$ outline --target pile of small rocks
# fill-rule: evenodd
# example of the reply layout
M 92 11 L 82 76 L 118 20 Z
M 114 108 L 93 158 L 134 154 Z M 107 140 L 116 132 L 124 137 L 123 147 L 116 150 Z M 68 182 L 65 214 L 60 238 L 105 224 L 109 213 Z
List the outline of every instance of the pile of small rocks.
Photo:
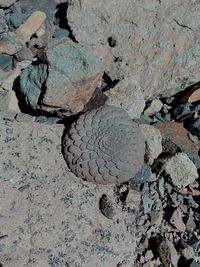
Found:
M 112 197 L 104 194 L 99 198 L 99 206 L 100 214 L 111 221 L 120 210 L 127 220 L 133 216 L 134 221 L 124 222 L 123 227 L 127 227 L 129 233 L 133 232 L 136 236 L 137 246 L 134 266 L 157 267 L 182 266 L 196 267 L 200 262 L 200 219 L 198 202 L 200 194 L 200 85 L 196 80 L 196 75 L 190 87 L 185 81 L 185 87 L 181 88 L 179 83 L 175 85 L 176 90 L 168 91 L 168 95 L 158 92 L 154 87 L 148 97 L 148 90 L 144 89 L 144 85 L 135 73 L 130 74 L 133 67 L 125 55 L 120 60 L 121 47 L 117 50 L 117 42 L 114 37 L 110 37 L 108 48 L 97 32 L 97 40 L 102 40 L 102 47 L 95 47 L 91 40 L 83 35 L 74 23 L 79 23 L 79 18 L 74 18 L 77 11 L 76 0 L 72 6 L 66 1 L 51 1 L 0 0 L 0 120 L 5 123 L 10 122 L 16 127 L 16 123 L 35 125 L 49 124 L 49 130 L 57 124 L 63 124 L 73 121 L 76 117 L 85 112 L 105 104 L 119 107 L 125 110 L 133 120 L 137 121 L 144 136 L 146 144 L 145 162 L 143 167 L 136 176 L 119 186 L 113 186 L 114 193 Z M 122 260 L 117 266 L 133 266 Z M 61 266 L 53 260 L 50 266 Z M 112 26 L 113 22 L 107 22 L 108 28 Z M 119 65 L 115 76 L 116 61 Z M 167 58 L 162 54 L 161 61 Z M 125 70 L 122 76 L 122 69 L 126 65 Z M 98 191 L 97 197 L 101 196 Z

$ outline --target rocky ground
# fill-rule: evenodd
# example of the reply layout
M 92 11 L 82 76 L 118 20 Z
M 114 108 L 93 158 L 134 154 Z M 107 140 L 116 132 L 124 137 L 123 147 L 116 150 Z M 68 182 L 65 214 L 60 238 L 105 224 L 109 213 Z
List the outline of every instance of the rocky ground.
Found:
M 200 106 L 199 49 L 200 33 L 198 25 L 200 10 L 200 1 L 180 0 L 176 1 L 122 0 L 67 1 L 61 0 L 0 0 L 0 148 L 0 266 L 5 267 L 27 266 L 118 267 L 195 267 L 200 266 L 200 125 Z M 132 119 L 138 123 L 145 140 L 146 148 L 143 167 L 136 175 L 126 182 L 119 184 L 104 185 L 87 182 L 75 176 L 68 168 L 62 154 L 62 138 L 64 130 L 83 113 L 105 104 L 119 107 L 127 112 Z

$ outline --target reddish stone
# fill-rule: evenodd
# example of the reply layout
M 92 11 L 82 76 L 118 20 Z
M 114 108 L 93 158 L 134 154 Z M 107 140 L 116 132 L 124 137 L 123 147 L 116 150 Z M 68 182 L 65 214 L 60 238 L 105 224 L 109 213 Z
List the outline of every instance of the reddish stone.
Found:
M 171 138 L 171 139 L 174 143 L 183 147 L 186 151 L 198 156 L 198 152 L 200 148 L 200 143 L 193 143 L 188 137 L 188 133 L 186 129 L 184 128 L 182 123 L 174 122 L 167 122 L 163 123 L 160 123 L 154 124 L 154 127 L 160 130 L 161 132 L 161 134 L 163 134 Z

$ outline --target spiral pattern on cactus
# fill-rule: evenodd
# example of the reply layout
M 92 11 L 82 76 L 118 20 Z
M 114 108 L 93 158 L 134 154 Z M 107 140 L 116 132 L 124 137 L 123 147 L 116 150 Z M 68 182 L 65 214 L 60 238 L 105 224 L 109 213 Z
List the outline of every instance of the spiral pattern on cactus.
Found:
M 144 162 L 145 144 L 144 140 L 137 123 L 132 120 L 125 111 L 117 107 L 104 105 L 104 106 L 86 113 L 80 116 L 77 121 L 73 122 L 69 130 L 63 138 L 63 154 L 68 166 L 75 175 L 85 180 L 102 184 L 119 184 L 128 180 L 134 176 L 141 168 Z

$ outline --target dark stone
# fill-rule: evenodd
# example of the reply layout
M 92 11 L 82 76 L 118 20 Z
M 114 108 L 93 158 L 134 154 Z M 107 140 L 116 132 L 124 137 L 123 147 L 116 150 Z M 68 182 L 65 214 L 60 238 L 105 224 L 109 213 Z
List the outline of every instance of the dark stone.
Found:
M 107 195 L 104 194 L 104 196 L 103 194 L 99 202 L 99 208 L 103 215 L 109 219 L 112 219 L 114 216 L 114 210 L 113 203 L 108 199 Z
M 8 55 L 2 54 L 0 56 L 0 69 L 5 70 L 3 71 L 8 71 L 12 69 L 12 61 L 13 57 Z

